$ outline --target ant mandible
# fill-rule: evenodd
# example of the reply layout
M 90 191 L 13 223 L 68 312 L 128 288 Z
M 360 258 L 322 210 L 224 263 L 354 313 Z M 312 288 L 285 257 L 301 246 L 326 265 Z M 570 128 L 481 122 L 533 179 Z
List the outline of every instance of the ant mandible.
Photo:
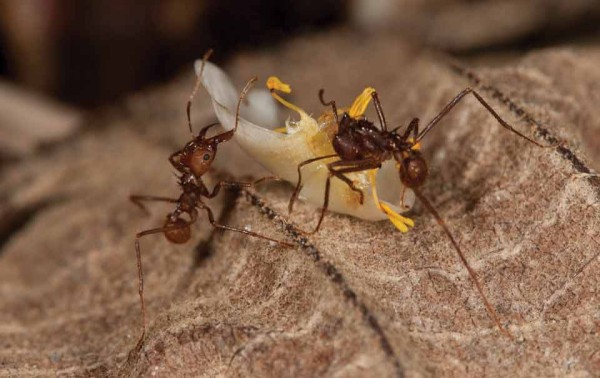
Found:
M 414 117 L 403 133 L 398 133 L 399 127 L 389 131 L 376 90 L 367 87 L 356 100 L 350 110 L 342 112 L 341 119 L 334 100 L 327 102 L 323 99 L 324 89 L 319 90 L 319 98 L 322 105 L 331 107 L 337 129 L 331 141 L 335 153 L 309 159 L 302 162 L 297 166 L 298 180 L 287 209 L 292 212 L 294 203 L 302 188 L 302 167 L 325 159 L 337 159 L 326 164 L 328 175 L 325 185 L 323 204 L 318 222 L 314 230 L 306 233 L 316 233 L 320 227 L 328 207 L 331 177 L 335 177 L 347 184 L 349 188 L 359 195 L 361 205 L 364 199 L 363 193 L 346 174 L 368 170 L 372 184 L 372 194 L 377 205 L 400 231 L 405 232 L 415 224 L 411 219 L 400 215 L 378 200 L 375 183 L 375 174 L 385 161 L 395 158 L 400 180 L 405 188 L 411 189 L 423 205 L 433 216 L 448 237 L 475 285 L 491 318 L 502 333 L 512 339 L 510 332 L 502 327 L 496 312 L 490 304 L 474 271 L 467 261 L 462 251 L 443 219 L 420 189 L 428 177 L 428 168 L 427 163 L 420 150 L 420 142 L 467 94 L 472 94 L 500 124 L 504 128 L 540 147 L 553 147 L 542 145 L 518 131 L 501 118 L 485 100 L 474 89 L 466 88 L 458 94 L 419 132 L 419 119 Z M 373 101 L 381 128 L 377 127 L 362 114 L 370 100 Z M 289 87 L 274 77 L 267 83 L 274 97 L 281 102 L 280 97 L 273 91 L 278 90 L 289 93 Z
M 209 138 L 206 135 L 209 129 L 219 124 L 213 123 L 201 129 L 197 136 L 193 135 L 190 113 L 192 101 L 200 85 L 204 66 L 212 51 L 211 49 L 203 56 L 202 67 L 194 89 L 187 103 L 186 109 L 188 125 L 192 138 L 182 149 L 170 155 L 169 162 L 179 172 L 178 183 L 182 192 L 178 199 L 157 196 L 137 195 L 131 195 L 129 199 L 146 212 L 148 211 L 142 202 L 167 202 L 175 204 L 175 209 L 167 215 L 164 226 L 143 231 L 136 234 L 135 243 L 139 285 L 139 294 L 142 316 L 142 333 L 134 350 L 139 350 L 142 346 L 146 331 L 146 312 L 144 298 L 144 287 L 140 245 L 140 239 L 148 235 L 162 233 L 169 242 L 177 244 L 187 243 L 191 236 L 191 225 L 198 220 L 198 210 L 206 211 L 209 222 L 215 229 L 234 231 L 273 242 L 286 247 L 294 247 L 289 243 L 278 240 L 247 230 L 217 223 L 211 209 L 203 202 L 203 198 L 212 198 L 218 195 L 221 188 L 236 188 L 251 187 L 261 182 L 278 178 L 272 177 L 265 177 L 253 182 L 219 181 L 210 192 L 201 178 L 210 168 L 215 158 L 218 145 L 228 141 L 233 137 L 237 129 L 241 103 L 257 79 L 254 78 L 247 82 L 239 97 L 236 110 L 236 123 L 233 129 Z M 187 215 L 188 219 L 184 219 L 181 215 Z

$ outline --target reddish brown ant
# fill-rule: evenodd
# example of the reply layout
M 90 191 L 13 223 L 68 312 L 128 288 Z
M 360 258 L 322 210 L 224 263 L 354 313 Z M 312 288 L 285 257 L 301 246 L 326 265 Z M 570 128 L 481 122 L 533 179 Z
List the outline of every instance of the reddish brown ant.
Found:
M 135 349 L 139 350 L 142 346 L 146 331 L 146 312 L 143 293 L 144 289 L 143 274 L 139 239 L 145 236 L 162 233 L 169 242 L 180 244 L 187 242 L 191 236 L 191 226 L 198 218 L 198 210 L 206 211 L 210 224 L 217 229 L 234 231 L 273 242 L 286 247 L 292 247 L 292 244 L 265 236 L 251 231 L 217 223 L 211 209 L 203 202 L 203 198 L 212 198 L 218 195 L 221 188 L 236 188 L 251 187 L 263 181 L 278 178 L 272 177 L 265 177 L 253 182 L 219 181 L 210 192 L 201 177 L 210 169 L 216 155 L 218 145 L 228 141 L 233 137 L 237 129 L 240 109 L 240 105 L 255 82 L 256 78 L 251 79 L 244 87 L 239 97 L 236 112 L 236 123 L 233 129 L 209 138 L 206 135 L 209 129 L 219 124 L 213 123 L 201 129 L 197 136 L 193 134 L 190 114 L 191 104 L 200 84 L 204 65 L 212 52 L 210 49 L 203 57 L 202 68 L 198 77 L 196 85 L 188 101 L 186 110 L 189 129 L 193 139 L 180 150 L 174 153 L 169 157 L 169 161 L 179 174 L 178 183 L 182 192 L 178 199 L 157 196 L 131 195 L 130 199 L 144 211 L 148 212 L 142 201 L 156 201 L 174 203 L 176 208 L 167 215 L 164 226 L 143 231 L 136 234 L 135 243 L 139 285 L 139 293 L 142 316 L 142 332 Z M 184 213 L 188 219 L 183 218 Z
M 322 160 L 334 158 L 340 159 L 326 164 L 329 171 L 325 186 L 323 205 L 317 225 L 311 233 L 318 231 L 328 207 L 331 177 L 336 177 L 348 185 L 350 189 L 358 193 L 362 204 L 365 196 L 345 174 L 381 168 L 382 163 L 392 158 L 396 160 L 400 178 L 404 186 L 411 189 L 423 205 L 433 216 L 450 240 L 463 264 L 466 268 L 478 291 L 489 314 L 501 332 L 512 338 L 508 330 L 502 327 L 495 311 L 487 299 L 475 272 L 470 266 L 458 244 L 444 221 L 420 189 L 428 177 L 428 166 L 420 150 L 420 142 L 440 121 L 447 114 L 468 94 L 472 94 L 503 127 L 537 146 L 546 147 L 524 135 L 505 122 L 477 92 L 470 88 L 466 88 L 457 95 L 427 124 L 423 130 L 419 133 L 419 118 L 414 118 L 403 133 L 398 132 L 399 127 L 388 132 L 386 121 L 377 93 L 373 88 L 367 88 L 362 96 L 371 96 L 381 126 L 381 130 L 363 116 L 355 118 L 345 110 L 339 117 L 335 101 L 326 102 L 323 98 L 324 90 L 319 90 L 319 99 L 324 106 L 331 106 L 337 129 L 331 142 L 335 153 L 306 160 L 298 165 L 298 181 L 288 206 L 290 213 L 303 185 L 301 171 L 303 166 Z M 393 223 L 404 233 L 413 221 L 394 213 L 380 204 L 380 208 L 387 213 Z M 405 224 L 399 226 L 398 222 Z

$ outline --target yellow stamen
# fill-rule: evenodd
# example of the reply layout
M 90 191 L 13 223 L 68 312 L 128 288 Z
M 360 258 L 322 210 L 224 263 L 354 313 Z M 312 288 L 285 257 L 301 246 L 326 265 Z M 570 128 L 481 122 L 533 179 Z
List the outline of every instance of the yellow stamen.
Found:
M 282 82 L 278 77 L 272 76 L 267 79 L 266 85 L 268 89 L 272 91 L 275 90 L 285 93 L 291 93 L 291 88 L 289 84 L 285 83 Z
M 349 111 L 349 115 L 353 118 L 361 117 L 365 112 L 366 108 L 370 102 L 372 98 L 372 93 L 374 93 L 375 89 L 371 87 L 366 87 L 363 91 L 355 100 L 352 105 Z
M 291 88 L 289 84 L 283 83 L 278 77 L 272 76 L 267 79 L 266 86 L 270 90 L 272 97 L 288 108 L 302 114 L 305 112 L 302 109 L 292 104 L 281 97 L 274 91 L 279 91 L 285 93 L 291 93 Z
M 281 133 L 286 134 L 287 132 L 287 127 L 280 127 L 272 130 L 279 133 Z
M 392 222 L 397 229 L 404 233 L 408 232 L 409 228 L 414 226 L 414 221 L 411 219 L 400 215 L 393 210 L 385 203 L 379 201 L 376 189 L 376 176 L 377 170 L 370 170 L 369 173 L 369 178 L 371 183 L 372 193 L 373 198 L 375 203 L 381 211 L 385 213 L 390 221 Z

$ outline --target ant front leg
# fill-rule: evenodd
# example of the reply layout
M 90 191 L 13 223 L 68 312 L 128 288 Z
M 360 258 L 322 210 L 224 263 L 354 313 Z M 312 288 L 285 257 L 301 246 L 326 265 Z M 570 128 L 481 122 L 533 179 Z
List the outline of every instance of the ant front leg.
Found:
M 142 231 L 136 234 L 135 243 L 136 257 L 138 273 L 138 291 L 140 302 L 142 318 L 141 330 L 141 334 L 135 347 L 132 351 L 139 352 L 143 344 L 146 332 L 146 311 L 144 297 L 144 286 L 143 269 L 141 257 L 140 239 L 145 236 L 162 233 L 172 242 L 184 242 L 183 238 L 189 239 L 189 234 L 190 226 L 196 221 L 197 217 L 193 212 L 189 221 L 185 221 L 180 218 L 177 218 L 178 222 L 171 222 L 171 225 L 161 227 Z M 174 238 L 179 237 L 179 240 Z
M 288 213 L 291 213 L 293 209 L 293 206 L 303 186 L 302 183 L 302 175 L 301 171 L 304 166 L 320 160 L 337 157 L 337 154 L 330 154 L 332 155 L 327 155 L 319 157 L 306 160 L 297 165 L 298 181 L 288 205 Z M 321 91 L 320 93 L 321 97 L 322 95 Z
M 407 141 L 411 133 L 413 133 L 413 141 L 414 141 L 416 145 L 419 132 L 419 118 L 413 118 L 409 124 L 406 130 L 401 137 L 402 140 Z
M 157 196 L 135 195 L 130 195 L 130 200 L 143 211 L 149 216 L 150 213 L 147 208 L 143 203 L 143 201 L 148 202 L 160 202 L 177 203 L 179 199 L 175 199 L 166 197 Z
M 438 224 L 449 238 L 463 265 L 465 267 L 477 290 L 489 315 L 501 333 L 502 333 L 512 340 L 514 338 L 508 329 L 503 327 L 496 311 L 487 298 L 476 273 L 470 265 L 460 247 L 453 236 L 445 222 L 434 207 L 418 188 L 411 188 L 421 203 L 434 218 Z
M 312 232 L 304 232 L 308 234 L 313 234 L 318 231 L 323 220 L 329 204 L 330 182 L 332 177 L 336 177 L 346 183 L 350 188 L 352 190 L 359 193 L 360 197 L 360 203 L 363 204 L 364 195 L 361 189 L 355 187 L 353 182 L 344 175 L 347 173 L 359 172 L 380 167 L 381 163 L 379 160 L 373 159 L 363 159 L 365 160 L 347 161 L 338 161 L 330 163 L 327 166 L 329 170 L 329 174 L 325 184 L 325 191 L 323 204 L 318 222 L 315 228 Z M 335 169 L 342 166 L 343 168 Z

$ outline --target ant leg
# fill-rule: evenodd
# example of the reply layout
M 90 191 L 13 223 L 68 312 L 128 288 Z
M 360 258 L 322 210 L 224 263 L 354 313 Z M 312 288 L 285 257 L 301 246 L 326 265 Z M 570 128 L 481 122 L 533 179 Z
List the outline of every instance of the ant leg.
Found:
M 380 102 L 378 95 L 376 91 L 373 91 L 371 94 L 377 114 L 383 131 L 387 131 L 387 125 L 383 111 Z
M 325 102 L 323 97 L 324 93 L 324 89 L 320 89 L 319 92 L 319 99 L 322 105 L 327 106 L 332 106 L 332 111 L 336 122 L 339 126 L 339 122 L 337 109 L 336 104 L 334 100 L 328 101 L 330 102 Z
M 252 182 L 223 181 L 218 182 L 214 187 L 212 192 L 206 195 L 207 198 L 212 198 L 216 197 L 219 193 L 221 188 L 231 188 L 235 189 L 244 188 L 248 188 L 253 187 L 259 184 L 269 180 L 278 181 L 282 180 L 278 177 L 274 176 L 266 176 Z
M 235 133 L 237 129 L 239 121 L 239 117 L 241 104 L 244 99 L 257 80 L 257 76 L 248 81 L 242 90 L 239 97 L 236 109 L 235 124 L 233 129 L 225 132 L 214 137 L 210 139 L 218 144 L 227 141 L 231 139 Z
M 142 317 L 141 335 L 133 351 L 138 352 L 142 347 L 146 331 L 146 311 L 144 297 L 144 292 L 143 269 L 141 257 L 140 243 L 139 240 L 144 236 L 182 229 L 188 227 L 196 221 L 196 216 L 192 216 L 191 220 L 176 226 L 162 227 L 146 230 L 136 234 L 135 243 L 136 257 L 138 273 L 138 294 L 139 294 Z
M 298 181 L 288 205 L 288 213 L 291 213 L 293 209 L 293 206 L 303 186 L 302 183 L 302 176 L 301 171 L 302 167 L 308 164 L 321 160 L 329 158 L 333 158 L 339 156 L 336 154 L 330 154 L 332 155 L 327 155 L 315 158 L 309 159 L 300 163 L 297 167 L 298 177 Z
M 341 180 L 348 185 L 351 190 L 355 192 L 359 195 L 359 203 L 362 205 L 364 202 L 364 195 L 363 191 L 355 186 L 353 181 L 343 174 L 338 172 L 339 171 L 332 171 L 333 176 Z
M 413 138 L 416 142 L 419 132 L 419 118 L 413 118 L 409 124 L 407 128 L 400 138 L 403 140 L 408 140 L 409 137 L 412 131 L 413 134 Z M 393 131 L 397 130 L 399 127 L 393 130 Z
M 380 160 L 367 159 L 362 160 L 350 161 L 339 161 L 330 163 L 328 167 L 333 175 L 347 184 L 351 190 L 359 194 L 360 198 L 360 204 L 364 204 L 364 195 L 363 191 L 355 186 L 353 181 L 343 174 L 347 173 L 351 173 L 371 169 L 379 168 L 381 164 Z
M 409 207 L 405 205 L 404 201 L 406 189 L 406 186 L 402 186 L 401 192 L 401 196 L 400 203 L 401 206 L 404 210 L 408 210 L 409 208 Z
M 416 138 L 415 143 L 418 143 L 433 127 L 437 125 L 439 121 L 453 109 L 467 94 L 471 93 L 487 110 L 500 124 L 503 127 L 519 136 L 540 147 L 547 147 L 526 136 L 515 129 L 500 117 L 494 110 L 476 91 L 471 88 L 466 88 L 453 98 L 435 118 L 429 122 L 429 123 Z M 548 147 L 554 147 L 553 145 Z
M 166 197 L 155 196 L 137 195 L 130 195 L 129 199 L 143 211 L 148 215 L 150 214 L 147 208 L 142 201 L 151 202 L 162 202 L 177 203 L 179 199 L 175 199 Z
M 197 77 L 197 80 L 194 88 L 189 98 L 186 106 L 186 110 L 189 130 L 193 137 L 193 135 L 190 112 L 191 114 L 191 105 L 194 98 L 198 90 L 202 80 L 204 68 L 206 62 L 214 50 L 210 49 L 204 54 L 202 61 L 200 72 Z
M 199 204 L 199 209 L 204 209 L 207 213 L 211 225 L 217 229 L 227 230 L 237 232 L 251 236 L 267 240 L 278 244 L 286 247 L 293 248 L 294 246 L 293 244 L 289 243 L 262 235 L 251 231 L 230 226 L 220 224 L 216 222 L 212 211 L 209 207 L 203 204 Z
M 371 159 L 365 159 L 367 160 L 349 161 L 340 161 L 329 163 L 327 166 L 329 170 L 329 174 L 325 186 L 324 200 L 319 219 L 317 224 L 314 230 L 310 232 L 304 232 L 308 234 L 313 234 L 318 231 L 323 220 L 329 204 L 330 181 L 333 176 L 342 179 L 345 183 L 349 185 L 352 190 L 358 189 L 361 195 L 361 199 L 363 198 L 362 191 L 354 186 L 351 180 L 344 176 L 345 173 L 359 172 L 370 169 L 378 168 L 380 165 L 380 161 Z M 339 169 L 334 168 L 340 166 L 347 166 L 347 167 Z
M 489 302 L 484 292 L 475 272 L 468 263 L 463 253 L 442 218 L 428 200 L 424 196 L 419 189 L 413 187 L 412 189 L 417 197 L 426 209 L 430 212 L 449 238 L 455 249 L 462 263 L 466 268 L 480 295 L 489 315 L 493 320 L 500 331 L 502 333 L 512 339 L 514 338 L 511 333 L 501 325 L 497 314 Z
M 332 176 L 331 172 L 330 172 L 327 178 L 325 186 L 324 199 L 324 200 L 319 219 L 315 228 L 312 232 L 307 232 L 307 234 L 314 234 L 318 231 L 323 220 L 328 207 L 329 199 L 330 185 L 330 181 Z

